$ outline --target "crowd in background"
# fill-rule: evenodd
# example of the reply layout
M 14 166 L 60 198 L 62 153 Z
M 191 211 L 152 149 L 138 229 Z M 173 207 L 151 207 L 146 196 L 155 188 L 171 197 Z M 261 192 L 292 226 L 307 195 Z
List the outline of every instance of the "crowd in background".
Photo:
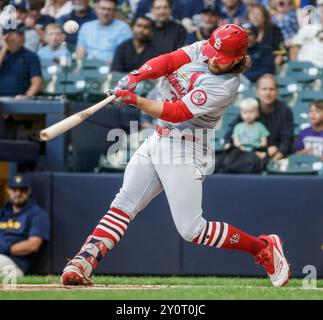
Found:
M 118 1 L 108 0 L 101 0 L 91 3 L 87 0 L 1 0 L 1 6 L 3 10 L 0 16 L 1 33 L 0 44 L 0 78 L 8 84 L 5 88 L 0 84 L 0 95 L 36 95 L 41 89 L 39 64 L 38 60 L 58 60 L 62 57 L 72 57 L 76 59 L 91 59 L 102 60 L 115 71 L 128 72 L 138 67 L 148 58 L 171 51 L 196 41 L 207 39 L 215 28 L 226 23 L 237 23 L 246 28 L 249 36 L 249 54 L 254 62 L 245 75 L 253 83 L 262 75 L 268 73 L 275 74 L 275 69 L 288 59 L 310 61 L 319 67 L 323 66 L 322 58 L 323 50 L 323 0 L 301 0 L 212 0 L 123 0 Z M 80 26 L 79 32 L 70 35 L 64 32 L 62 27 L 67 20 L 75 20 Z M 16 10 L 16 20 L 18 27 L 13 30 L 8 22 L 8 9 L 7 5 L 13 5 Z M 18 55 L 24 62 L 24 68 L 14 67 L 11 62 L 18 60 Z M 307 12 L 308 5 L 317 5 L 317 12 Z M 19 79 L 20 84 L 13 80 L 13 77 Z
M 309 61 L 319 68 L 323 68 L 323 0 L 140 0 L 97 0 L 94 4 L 88 0 L 0 0 L 1 8 L 12 4 L 16 10 L 17 26 L 14 30 L 8 26 L 8 13 L 5 8 L 0 15 L 2 27 L 0 41 L 0 96 L 33 96 L 39 94 L 43 85 L 41 69 L 42 62 L 50 60 L 60 63 L 62 57 L 79 60 L 101 60 L 113 71 L 126 73 L 138 68 L 150 58 L 162 54 L 203 39 L 208 39 L 213 30 L 226 23 L 237 23 L 246 29 L 249 39 L 248 55 L 252 57 L 252 65 L 243 75 L 253 83 L 257 83 L 258 117 L 269 132 L 269 137 L 266 141 L 265 155 L 278 161 L 293 151 L 293 116 L 284 102 L 279 100 L 275 78 L 271 77 L 284 62 L 294 60 Z M 243 120 L 243 116 L 232 123 L 225 138 L 227 148 L 229 144 L 243 148 L 237 132 L 243 132 L 243 127 L 234 131 L 234 125 Z M 315 145 L 315 155 L 323 157 L 322 116 L 317 127 L 319 137 L 311 140 Z M 67 20 L 74 20 L 81 26 L 76 34 L 66 34 L 62 27 Z M 311 153 L 307 147 L 300 148 L 305 143 L 298 141 L 297 145 L 300 152 Z M 321 112 L 321 103 L 317 102 L 314 108 Z M 265 147 L 264 139 L 257 147 Z M 259 130 L 265 135 L 265 130 Z M 263 156 L 260 150 L 258 155 Z

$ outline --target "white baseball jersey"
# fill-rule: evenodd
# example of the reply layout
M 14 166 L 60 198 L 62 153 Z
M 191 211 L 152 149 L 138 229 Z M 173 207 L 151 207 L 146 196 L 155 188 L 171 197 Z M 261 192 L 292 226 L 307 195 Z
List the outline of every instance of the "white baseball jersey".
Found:
M 240 79 L 239 75 L 229 73 L 221 75 L 215 75 L 209 71 L 207 63 L 208 58 L 202 55 L 202 48 L 205 41 L 199 41 L 182 49 L 189 55 L 191 62 L 183 66 L 164 78 L 160 84 L 158 100 L 175 102 L 181 99 L 186 105 L 194 117 L 187 121 L 175 124 L 165 121 L 159 119 L 159 125 L 165 126 L 171 128 L 175 127 L 181 129 L 189 128 L 193 129 L 202 128 L 213 129 L 223 114 L 225 110 L 234 100 L 240 84 Z

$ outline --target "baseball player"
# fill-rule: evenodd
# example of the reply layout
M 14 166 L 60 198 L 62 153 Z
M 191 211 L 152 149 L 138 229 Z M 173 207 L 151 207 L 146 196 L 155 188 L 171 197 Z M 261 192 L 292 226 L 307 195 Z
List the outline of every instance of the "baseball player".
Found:
M 208 40 L 201 41 L 167 54 L 149 60 L 138 70 L 132 72 L 120 81 L 115 91 L 116 96 L 124 103 L 135 106 L 149 115 L 159 119 L 154 134 L 143 143 L 130 160 L 125 171 L 123 185 L 113 201 L 110 208 L 100 221 L 79 252 L 65 267 L 61 279 L 63 285 L 91 285 L 93 273 L 100 261 L 119 241 L 136 215 L 147 206 L 149 202 L 161 192 L 165 191 L 176 227 L 181 236 L 188 242 L 232 250 L 241 250 L 254 256 L 257 263 L 265 268 L 274 286 L 285 286 L 290 276 L 289 265 L 283 253 L 282 242 L 277 235 L 263 235 L 256 237 L 250 235 L 229 224 L 217 221 L 208 221 L 203 217 L 202 204 L 202 185 L 203 179 L 213 165 L 208 156 L 211 152 L 209 131 L 212 131 L 228 106 L 234 101 L 239 85 L 239 74 L 245 70 L 251 59 L 246 55 L 248 37 L 244 29 L 234 24 L 227 24 L 216 29 Z M 150 79 L 155 79 L 163 77 L 159 92 L 159 100 L 155 101 L 137 96 L 133 92 L 140 81 Z

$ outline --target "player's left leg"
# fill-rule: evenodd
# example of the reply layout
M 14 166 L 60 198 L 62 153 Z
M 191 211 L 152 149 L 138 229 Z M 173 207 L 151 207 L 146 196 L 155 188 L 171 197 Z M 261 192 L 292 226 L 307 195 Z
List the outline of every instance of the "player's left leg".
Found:
M 190 163 L 169 165 L 159 164 L 155 165 L 156 171 L 163 185 L 171 210 L 174 221 L 178 231 L 185 240 L 189 242 L 225 249 L 234 250 L 240 250 L 248 253 L 254 256 L 257 262 L 264 266 L 272 281 L 275 286 L 282 286 L 288 281 L 289 275 L 289 266 L 284 256 L 280 239 L 277 235 L 255 237 L 227 223 L 216 221 L 206 221 L 202 216 L 202 195 L 203 169 L 199 164 L 202 161 L 193 161 Z M 177 148 L 175 143 L 173 150 Z M 187 149 L 191 146 L 188 144 Z
M 143 143 L 133 156 L 126 168 L 122 187 L 111 204 L 110 208 L 100 221 L 74 258 L 70 261 L 64 269 L 61 279 L 62 283 L 66 285 L 86 285 L 91 284 L 94 272 L 100 263 L 104 256 L 116 246 L 125 234 L 130 223 L 140 211 L 144 209 L 152 199 L 158 195 L 163 189 L 159 179 L 151 162 L 150 155 L 151 149 L 154 144 L 154 136 Z

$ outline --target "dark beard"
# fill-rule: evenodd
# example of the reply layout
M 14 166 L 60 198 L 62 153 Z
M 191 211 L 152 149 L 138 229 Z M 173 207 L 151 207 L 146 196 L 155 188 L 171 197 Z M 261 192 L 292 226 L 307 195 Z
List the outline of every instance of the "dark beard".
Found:
M 137 38 L 137 39 L 140 43 L 148 45 L 146 44 L 149 44 L 151 42 L 151 38 Z
M 17 204 L 14 204 L 14 206 L 20 209 L 21 209 L 27 204 L 28 200 Z

